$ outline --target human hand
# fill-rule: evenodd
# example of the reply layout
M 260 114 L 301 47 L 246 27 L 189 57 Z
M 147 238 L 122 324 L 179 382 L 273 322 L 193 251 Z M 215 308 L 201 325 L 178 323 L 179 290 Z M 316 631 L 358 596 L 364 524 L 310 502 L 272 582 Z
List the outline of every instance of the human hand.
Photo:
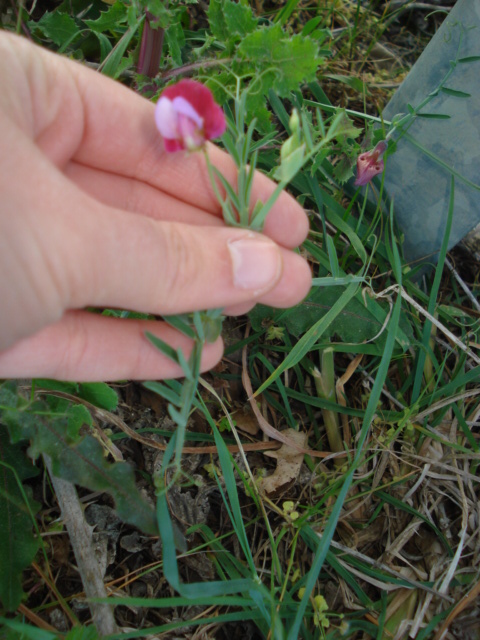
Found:
M 176 348 L 189 350 L 190 342 L 163 322 L 116 319 L 85 311 L 85 307 L 129 309 L 159 316 L 223 306 L 228 314 L 246 313 L 257 302 L 279 307 L 294 306 L 308 293 L 311 273 L 306 262 L 292 250 L 306 238 L 309 223 L 301 207 L 284 192 L 267 218 L 263 234 L 225 226 L 217 200 L 213 194 L 202 154 L 166 154 L 154 123 L 154 105 L 123 86 L 79 64 L 36 47 L 21 38 L 2 32 L 0 36 L 0 145 L 0 188 L 2 195 L 0 206 L 0 377 L 49 377 L 68 380 L 160 379 L 181 375 L 181 371 L 145 339 L 148 330 Z M 229 156 L 211 144 L 209 151 L 211 160 L 233 184 L 236 169 Z M 252 202 L 267 200 L 275 185 L 259 173 L 254 180 Z M 221 339 L 205 346 L 202 367 L 208 370 L 220 359 L 223 349 Z

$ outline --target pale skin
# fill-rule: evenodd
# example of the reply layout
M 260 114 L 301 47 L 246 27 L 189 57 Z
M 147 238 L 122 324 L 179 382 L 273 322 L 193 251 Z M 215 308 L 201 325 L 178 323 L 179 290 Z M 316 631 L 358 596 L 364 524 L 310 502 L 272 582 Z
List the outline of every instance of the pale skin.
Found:
M 161 321 L 122 320 L 91 313 L 85 307 L 129 309 L 158 316 L 221 307 L 229 314 L 245 313 L 258 302 L 282 308 L 299 303 L 309 291 L 311 277 L 308 265 L 294 250 L 306 237 L 309 223 L 302 208 L 284 192 L 267 218 L 263 235 L 225 226 L 208 178 L 202 154 L 166 153 L 154 123 L 154 105 L 125 87 L 81 65 L 36 47 L 22 38 L 0 32 L 0 194 L 0 378 L 48 377 L 80 381 L 128 379 L 159 379 L 182 375 L 176 366 L 161 354 L 144 338 L 147 330 L 188 353 L 191 343 Z M 234 185 L 236 171 L 230 158 L 214 145 L 209 145 L 210 159 Z M 201 368 L 206 370 L 218 363 L 224 348 L 220 339 L 205 347 Z M 254 180 L 253 200 L 267 200 L 275 185 L 259 173 Z

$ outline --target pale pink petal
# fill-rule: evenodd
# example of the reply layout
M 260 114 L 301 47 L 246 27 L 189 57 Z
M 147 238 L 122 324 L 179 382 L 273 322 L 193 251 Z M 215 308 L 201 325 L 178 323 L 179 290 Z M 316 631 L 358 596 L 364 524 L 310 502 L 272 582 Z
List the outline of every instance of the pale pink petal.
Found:
M 174 108 L 176 112 L 185 116 L 191 120 L 201 129 L 203 126 L 203 119 L 197 112 L 187 99 L 183 97 L 179 96 L 173 99 L 172 103 Z
M 173 102 L 167 98 L 162 96 L 157 103 L 155 111 L 155 120 L 157 128 L 163 137 L 167 139 L 176 139 L 179 137 L 178 124 L 178 116 Z

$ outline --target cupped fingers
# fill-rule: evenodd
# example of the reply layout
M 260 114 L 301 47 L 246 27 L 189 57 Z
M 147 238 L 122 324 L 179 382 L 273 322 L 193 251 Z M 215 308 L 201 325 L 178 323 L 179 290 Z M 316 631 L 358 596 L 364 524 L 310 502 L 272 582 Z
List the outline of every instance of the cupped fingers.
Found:
M 181 349 L 187 359 L 193 342 L 162 322 L 125 319 L 106 317 L 83 311 L 66 312 L 60 321 L 43 329 L 35 334 L 18 342 L 12 347 L 0 353 L 0 378 L 30 378 L 41 377 L 82 382 L 87 381 L 165 379 L 184 376 L 181 368 L 152 345 L 144 335 L 148 331 L 176 349 Z M 212 368 L 222 357 L 223 345 L 220 339 L 213 343 L 204 345 L 201 364 L 202 372 Z
M 179 198 L 131 177 L 120 175 L 71 161 L 67 165 L 64 170 L 65 175 L 85 192 L 103 204 L 130 212 L 144 215 L 157 220 L 173 221 L 193 225 L 201 225 L 220 226 L 224 223 L 221 218 L 200 208 L 195 204 L 185 202 Z
M 194 226 L 154 220 L 121 211 L 105 208 L 100 211 L 89 210 L 84 212 L 81 222 L 76 218 L 78 231 L 72 244 L 77 243 L 76 257 L 70 255 L 71 275 L 70 297 L 66 308 L 79 308 L 87 306 L 113 307 L 163 315 L 242 304 L 261 300 L 273 305 L 288 306 L 297 302 L 306 295 L 310 280 L 309 269 L 301 257 L 279 246 L 265 235 L 242 229 L 226 227 Z

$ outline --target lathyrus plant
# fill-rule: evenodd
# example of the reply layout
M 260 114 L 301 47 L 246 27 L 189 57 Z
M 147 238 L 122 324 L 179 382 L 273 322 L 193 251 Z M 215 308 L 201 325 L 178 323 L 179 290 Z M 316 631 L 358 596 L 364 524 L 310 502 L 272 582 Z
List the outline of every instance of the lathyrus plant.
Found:
M 242 79 L 237 77 L 236 92 L 230 95 L 233 117 L 228 119 L 214 99 L 210 89 L 196 81 L 185 79 L 163 91 L 156 105 L 155 118 L 157 127 L 163 138 L 165 150 L 170 153 L 185 152 L 199 152 L 204 154 L 213 191 L 221 207 L 225 224 L 261 232 L 266 218 L 283 190 L 301 169 L 320 152 L 328 152 L 328 146 L 339 136 L 354 137 L 359 134 L 343 111 L 337 112 L 326 126 L 318 109 L 316 115 L 317 126 L 314 128 L 307 114 L 293 110 L 289 123 L 289 136 L 281 146 L 279 163 L 272 175 L 279 182 L 266 202 L 251 203 L 252 186 L 257 165 L 259 142 L 254 140 L 255 118 L 247 126 L 245 120 L 247 96 L 255 81 L 247 89 L 242 89 Z M 182 385 L 178 381 L 146 382 L 146 386 L 161 395 L 169 402 L 168 411 L 178 427 L 170 443 L 170 457 L 175 452 L 170 477 L 173 484 L 181 473 L 181 457 L 187 423 L 194 403 L 200 376 L 200 363 L 204 343 L 216 340 L 222 329 L 222 309 L 214 309 L 166 317 L 165 321 L 191 339 L 194 345 L 188 359 L 180 350 L 176 350 L 149 333 L 147 337 L 161 352 L 180 366 L 185 377 Z M 235 189 L 209 159 L 207 142 L 220 137 L 237 168 L 237 184 Z M 160 480 L 160 491 L 166 489 Z

